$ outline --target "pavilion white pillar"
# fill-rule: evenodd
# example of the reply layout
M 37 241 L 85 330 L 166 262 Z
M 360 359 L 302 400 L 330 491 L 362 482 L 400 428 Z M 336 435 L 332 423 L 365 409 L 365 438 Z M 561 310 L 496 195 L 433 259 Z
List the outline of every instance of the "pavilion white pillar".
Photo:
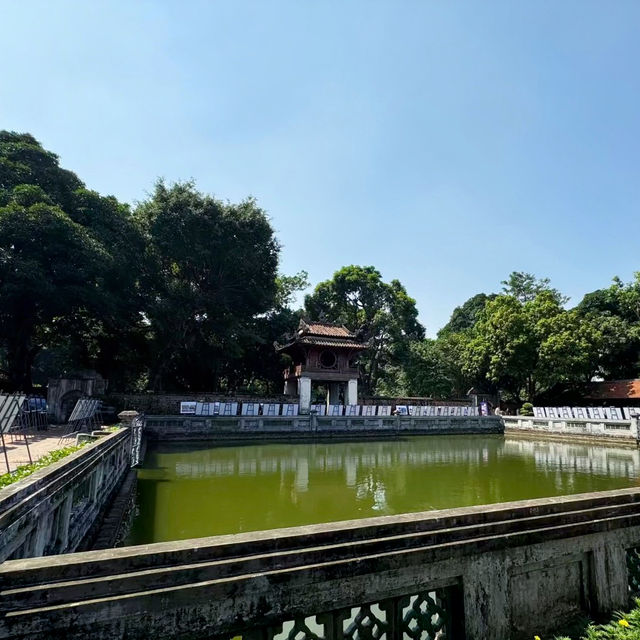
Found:
M 311 379 L 305 376 L 301 376 L 298 381 L 299 409 L 300 414 L 308 414 L 310 410 L 311 398 Z
M 357 378 L 348 380 L 346 399 L 346 405 L 358 405 L 358 382 Z

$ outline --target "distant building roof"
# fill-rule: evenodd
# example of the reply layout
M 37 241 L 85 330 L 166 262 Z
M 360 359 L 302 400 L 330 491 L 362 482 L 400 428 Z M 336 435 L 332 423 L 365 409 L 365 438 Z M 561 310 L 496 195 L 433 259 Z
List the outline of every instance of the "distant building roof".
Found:
M 585 395 L 585 398 L 596 400 L 633 399 L 640 399 L 640 379 L 630 379 L 628 380 L 621 380 L 597 382 L 593 382 L 588 385 Z
M 276 350 L 281 351 L 286 350 L 294 345 L 325 346 L 325 347 L 346 348 L 359 350 L 364 349 L 368 346 L 357 333 L 352 332 L 342 325 L 340 325 L 317 321 L 307 322 L 300 320 L 299 326 L 296 332 L 286 337 L 284 344 L 274 343 Z

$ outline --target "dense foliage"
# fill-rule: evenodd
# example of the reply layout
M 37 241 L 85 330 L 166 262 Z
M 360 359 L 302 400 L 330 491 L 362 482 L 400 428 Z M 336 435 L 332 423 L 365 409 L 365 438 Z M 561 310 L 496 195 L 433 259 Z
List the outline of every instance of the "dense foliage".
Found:
M 55 347 L 59 366 L 71 361 L 80 364 L 96 361 L 109 377 L 119 365 L 112 348 L 115 343 L 121 344 L 122 333 L 130 334 L 138 321 L 139 308 L 136 278 L 137 256 L 141 249 L 141 238 L 132 220 L 127 206 L 88 190 L 74 174 L 59 167 L 57 156 L 45 150 L 31 135 L 0 132 L 0 348 L 4 348 L 4 373 L 10 388 L 27 389 L 31 386 L 31 374 L 35 360 L 46 349 Z
M 250 385 L 268 391 L 279 385 L 281 364 L 273 354 L 272 341 L 298 321 L 290 306 L 294 292 L 307 286 L 305 273 L 287 277 L 278 274 L 279 246 L 268 218 L 252 198 L 234 205 L 198 192 L 192 183 L 157 184 L 151 196 L 133 211 L 126 205 L 88 190 L 76 175 L 59 167 L 58 156 L 44 149 L 31 135 L 0 131 L 0 387 L 30 391 L 33 382 L 44 383 L 48 376 L 88 369 L 96 370 L 110 380 L 110 389 L 197 390 L 233 390 Z
M 150 386 L 155 390 L 170 388 L 195 390 L 218 389 L 223 377 L 234 387 L 238 382 L 234 368 L 235 362 L 243 358 L 248 335 L 251 340 L 256 329 L 254 319 L 273 308 L 277 292 L 276 280 L 279 248 L 265 213 L 250 199 L 235 205 L 222 202 L 198 192 L 190 182 L 169 187 L 159 181 L 150 199 L 139 206 L 135 215 L 144 236 L 149 277 L 146 284 L 153 293 L 145 307 L 145 318 L 149 322 L 151 359 Z
M 416 304 L 399 281 L 383 282 L 381 274 L 372 266 L 365 267 L 353 266 L 344 267 L 334 274 L 332 279 L 318 284 L 313 293 L 305 297 L 305 312 L 309 317 L 336 323 L 341 323 L 351 328 L 358 328 L 370 347 L 360 357 L 361 379 L 367 393 L 395 391 L 398 368 L 408 359 L 411 343 L 424 338 L 424 329 L 418 321 Z
M 436 341 L 427 341 L 413 352 L 419 354 L 418 361 L 411 363 L 412 379 L 421 394 L 440 396 L 448 386 L 450 395 L 459 395 L 464 388 L 477 387 L 486 392 L 501 391 L 503 397 L 519 404 L 525 401 L 532 402 L 544 395 L 577 389 L 594 378 L 611 379 L 631 378 L 637 376 L 640 369 L 640 273 L 628 285 L 616 278 L 610 288 L 587 294 L 575 308 L 566 309 L 567 298 L 551 286 L 547 279 L 537 279 L 530 274 L 514 272 L 503 283 L 503 293 L 496 295 L 478 294 L 454 310 L 451 320 L 439 333 Z
M 456 308 L 435 339 L 426 338 L 414 300 L 398 280 L 385 281 L 375 266 L 344 266 L 305 297 L 303 309 L 295 309 L 296 293 L 308 288 L 307 274 L 283 275 L 278 270 L 280 248 L 267 215 L 252 198 L 231 204 L 199 192 L 192 182 L 169 184 L 159 181 L 148 198 L 134 209 L 88 189 L 76 175 L 60 167 L 58 157 L 45 149 L 31 135 L 0 131 L 0 388 L 29 391 L 34 383 L 45 383 L 48 376 L 94 369 L 110 381 L 111 390 L 200 391 L 273 393 L 281 390 L 283 361 L 273 351 L 273 342 L 295 327 L 300 317 L 341 323 L 361 334 L 370 347 L 360 357 L 362 389 L 368 394 L 460 398 L 473 386 L 486 393 L 498 392 L 520 404 L 560 390 L 574 389 L 596 376 L 606 379 L 637 377 L 640 367 L 640 274 L 629 284 L 615 278 L 610 287 L 587 294 L 575 308 L 567 308 L 567 300 L 547 279 L 516 271 L 503 280 L 501 293 L 479 293 Z

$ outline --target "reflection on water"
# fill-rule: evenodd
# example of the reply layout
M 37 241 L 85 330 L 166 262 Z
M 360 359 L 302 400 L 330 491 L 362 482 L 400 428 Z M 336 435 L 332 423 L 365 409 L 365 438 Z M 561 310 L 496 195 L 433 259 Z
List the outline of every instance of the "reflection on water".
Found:
M 639 450 L 566 443 L 512 439 L 499 436 L 425 436 L 393 441 L 292 444 L 270 444 L 213 448 L 209 445 L 162 445 L 148 450 L 144 467 L 138 471 L 138 511 L 128 542 L 134 544 L 400 513 L 626 487 L 637 484 L 640 459 Z

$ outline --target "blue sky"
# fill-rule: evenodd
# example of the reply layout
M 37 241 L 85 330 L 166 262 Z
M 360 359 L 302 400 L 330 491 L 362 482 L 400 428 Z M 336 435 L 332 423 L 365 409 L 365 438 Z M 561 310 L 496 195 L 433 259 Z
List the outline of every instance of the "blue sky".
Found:
M 169 180 L 194 178 L 199 188 L 235 202 L 250 194 L 268 211 L 283 247 L 280 269 L 287 274 L 306 269 L 315 285 L 345 264 L 375 265 L 387 280 L 398 278 L 414 298 L 430 336 L 446 322 L 453 308 L 475 293 L 495 291 L 512 269 L 547 277 L 576 304 L 584 293 L 607 285 L 615 274 L 628 281 L 640 266 L 640 71 L 640 2 L 536 1 L 526 2 L 328 1 L 130 2 L 1 2 L 2 21 L 0 44 L 0 128 L 31 132 L 94 189 L 132 203 L 145 198 L 159 175 Z

